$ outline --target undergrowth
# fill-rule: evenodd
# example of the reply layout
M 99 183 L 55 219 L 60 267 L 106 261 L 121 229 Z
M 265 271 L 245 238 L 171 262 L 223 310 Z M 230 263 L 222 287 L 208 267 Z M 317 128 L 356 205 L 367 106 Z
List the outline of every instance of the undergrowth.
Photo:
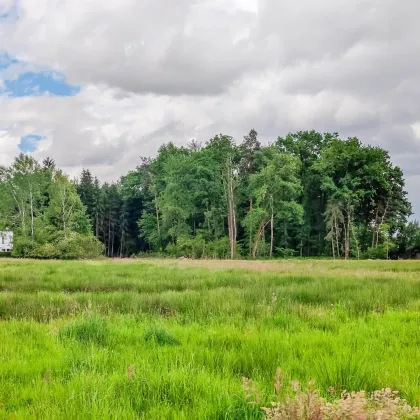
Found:
M 281 370 L 278 370 L 275 378 L 274 387 L 275 392 L 269 407 L 262 406 L 262 393 L 251 379 L 243 378 L 243 387 L 249 404 L 261 407 L 267 420 L 387 420 L 416 419 L 420 417 L 420 408 L 411 406 L 407 401 L 399 396 L 399 392 L 386 388 L 368 393 L 364 391 L 352 392 L 342 391 L 339 399 L 324 398 L 320 395 L 320 391 L 316 389 L 314 381 L 310 381 L 304 389 L 298 381 L 290 382 L 292 393 L 284 395 L 284 376 Z M 331 397 L 337 391 L 331 387 L 330 391 Z

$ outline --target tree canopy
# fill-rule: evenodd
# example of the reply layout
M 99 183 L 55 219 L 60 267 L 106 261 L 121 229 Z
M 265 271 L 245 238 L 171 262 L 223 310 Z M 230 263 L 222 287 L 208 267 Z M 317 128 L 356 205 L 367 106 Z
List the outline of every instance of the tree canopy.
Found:
M 203 145 L 194 141 L 184 147 L 171 143 L 161 146 L 155 158 L 139 157 L 139 165 L 114 183 L 101 183 L 86 167 L 74 184 L 55 166 L 53 159 L 46 159 L 41 165 L 28 155 L 20 155 L 9 168 L 0 168 L 0 223 L 15 230 L 17 237 L 16 252 L 27 255 L 20 244 L 42 250 L 63 247 L 63 242 L 84 238 L 93 246 L 95 240 L 102 243 L 105 255 L 122 257 L 148 252 L 180 256 L 218 258 L 300 257 L 369 258 L 413 255 L 419 245 L 420 230 L 418 224 L 407 221 L 412 212 L 404 187 L 403 171 L 391 162 L 388 152 L 380 148 L 362 144 L 357 138 L 341 139 L 337 133 L 299 132 L 278 138 L 272 145 L 261 145 L 256 130 L 251 130 L 238 145 L 230 135 L 218 134 Z
M 91 222 L 86 212 L 86 208 L 77 192 L 76 186 L 57 168 L 51 159 L 46 159 L 42 167 L 35 159 L 27 155 L 21 154 L 15 160 L 11 167 L 0 167 L 0 230 L 13 230 L 15 241 L 13 251 L 14 255 L 20 257 L 55 258 L 67 258 L 96 257 L 102 253 L 102 244 L 91 232 Z

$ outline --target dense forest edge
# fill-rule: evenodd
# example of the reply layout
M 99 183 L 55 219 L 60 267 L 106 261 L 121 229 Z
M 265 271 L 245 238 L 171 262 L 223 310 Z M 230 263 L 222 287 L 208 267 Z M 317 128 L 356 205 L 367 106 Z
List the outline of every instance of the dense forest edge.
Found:
M 338 133 L 299 132 L 278 138 L 272 145 L 261 145 L 256 130 L 251 130 L 238 146 L 231 136 L 219 134 L 202 145 L 193 140 L 187 147 L 179 147 L 171 143 L 161 146 L 155 158 L 140 158 L 139 166 L 113 183 L 103 183 L 85 168 L 78 179 L 70 180 L 49 157 L 39 164 L 31 155 L 20 154 L 10 167 L 0 167 L 0 230 L 12 230 L 15 236 L 12 256 L 32 258 L 60 258 L 67 259 L 148 255 L 197 258 L 280 258 L 307 257 L 389 259 L 414 257 L 420 251 L 420 227 L 418 222 L 408 220 L 413 211 L 407 197 L 403 172 L 391 162 L 388 152 L 381 148 L 363 144 L 356 138 L 340 139 Z

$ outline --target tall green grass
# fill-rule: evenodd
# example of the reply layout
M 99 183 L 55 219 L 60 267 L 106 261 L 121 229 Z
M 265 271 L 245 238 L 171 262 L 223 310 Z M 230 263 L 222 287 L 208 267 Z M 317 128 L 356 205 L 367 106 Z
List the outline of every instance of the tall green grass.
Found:
M 258 419 L 263 415 L 258 408 L 247 403 L 242 387 L 242 377 L 252 378 L 262 390 L 267 405 L 273 392 L 273 377 L 278 367 L 303 384 L 314 378 L 319 389 L 328 397 L 331 386 L 338 395 L 343 389 L 372 391 L 388 386 L 399 391 L 411 404 L 420 405 L 420 276 L 420 262 L 301 262 L 251 265 L 239 262 L 226 268 L 223 264 L 161 261 L 129 262 L 46 262 L 5 260 L 0 263 L 0 418 L 90 419 L 95 418 L 116 419 L 149 418 L 164 419 Z

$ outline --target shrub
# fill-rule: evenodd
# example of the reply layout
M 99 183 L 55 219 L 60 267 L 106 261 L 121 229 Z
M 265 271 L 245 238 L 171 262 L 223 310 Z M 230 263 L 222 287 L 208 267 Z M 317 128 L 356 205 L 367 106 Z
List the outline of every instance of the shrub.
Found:
M 54 259 L 59 257 L 59 253 L 57 247 L 53 244 L 49 243 L 45 243 L 45 244 L 37 246 L 37 247 L 34 251 L 34 257 L 44 259 Z
M 293 250 L 294 249 L 280 247 L 276 247 L 276 252 L 280 257 L 287 258 L 295 257 L 297 255 L 297 251 Z
M 171 243 L 169 243 L 166 247 L 165 251 L 169 256 L 174 257 L 178 257 L 182 256 L 182 253 L 177 244 Z
M 179 253 L 183 256 L 190 258 L 203 258 L 205 251 L 205 240 L 201 236 L 197 236 L 192 238 L 186 237 L 180 237 L 177 242 L 177 249 Z
M 83 258 L 94 258 L 98 257 L 102 255 L 104 251 L 104 246 L 97 238 L 92 235 L 77 235 L 78 237 L 79 246 L 83 249 L 83 254 L 84 252 Z
M 36 242 L 29 238 L 23 237 L 16 237 L 14 243 L 12 254 L 13 257 L 25 258 L 29 258 L 34 257 L 35 251 L 37 246 Z
M 98 239 L 91 235 L 87 236 L 75 233 L 73 233 L 66 238 L 61 239 L 57 244 L 57 249 L 59 258 L 66 259 L 80 259 L 84 258 L 87 259 L 91 258 L 95 258 L 99 256 L 103 253 L 103 246 Z
M 57 239 L 41 243 L 26 237 L 16 237 L 14 247 L 12 252 L 12 256 L 21 258 L 60 259 L 85 259 L 96 258 L 103 254 L 104 246 L 99 240 L 92 235 L 84 235 L 73 232 L 65 238 L 62 232 L 59 232 L 55 235 Z
M 368 259 L 387 259 L 392 252 L 395 251 L 396 247 L 394 244 L 389 244 L 388 247 L 384 244 L 382 244 L 375 247 L 371 247 L 366 250 L 363 254 L 363 258 Z
M 230 257 L 230 242 L 228 237 L 224 237 L 214 241 L 208 242 L 206 245 L 206 256 L 210 258 L 212 258 L 225 259 Z

